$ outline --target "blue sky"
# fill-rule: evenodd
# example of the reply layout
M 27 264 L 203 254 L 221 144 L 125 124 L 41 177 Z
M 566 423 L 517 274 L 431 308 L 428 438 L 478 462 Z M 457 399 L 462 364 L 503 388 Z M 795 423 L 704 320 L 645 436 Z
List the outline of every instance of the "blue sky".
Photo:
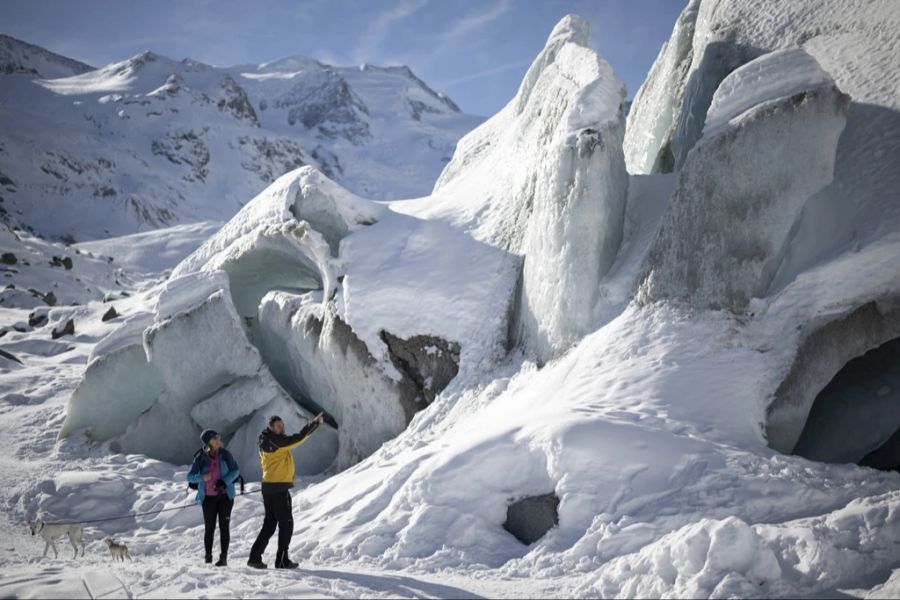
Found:
M 188 57 L 219 66 L 263 62 L 298 54 L 312 56 L 330 64 L 349 65 L 367 62 L 378 65 L 406 64 L 433 88 L 447 93 L 465 112 L 488 116 L 498 111 L 513 96 L 528 65 L 545 42 L 554 24 L 567 13 L 577 13 L 592 22 L 592 46 L 605 56 L 626 84 L 631 99 L 670 32 L 685 2 L 675 0 L 383 0 L 212 1 L 128 0 L 18 0 L 4 3 L 4 19 L 0 31 L 100 67 L 148 49 L 175 59 Z

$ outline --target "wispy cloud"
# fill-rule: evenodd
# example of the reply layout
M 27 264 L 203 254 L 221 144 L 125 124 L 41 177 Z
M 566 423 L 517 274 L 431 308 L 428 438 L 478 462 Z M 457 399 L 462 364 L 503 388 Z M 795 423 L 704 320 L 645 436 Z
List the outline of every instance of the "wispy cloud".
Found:
M 481 8 L 465 16 L 458 20 L 446 31 L 441 34 L 440 38 L 442 42 L 442 46 L 448 46 L 458 41 L 472 32 L 477 31 L 487 26 L 506 13 L 511 8 L 511 0 L 499 0 L 485 9 Z
M 449 28 L 436 36 L 436 43 L 432 51 L 404 57 L 406 64 L 414 64 L 419 71 L 427 72 L 436 61 L 450 53 L 459 54 L 468 52 L 471 48 L 471 44 L 465 49 L 460 47 L 472 34 L 485 28 L 507 13 L 512 5 L 512 0 L 497 0 L 490 4 L 481 4 L 476 10 L 472 11 L 453 22 Z
M 391 29 L 396 22 L 408 17 L 416 12 L 426 5 L 426 0 L 409 0 L 396 5 L 390 9 L 381 13 L 376 16 L 361 37 L 354 51 L 354 57 L 356 62 L 370 61 L 377 60 L 379 46 L 389 34 Z
M 441 82 L 438 85 L 439 88 L 446 89 L 454 86 L 458 84 L 464 83 L 490 76 L 499 73 L 528 65 L 531 62 L 527 60 L 521 60 L 489 68 L 478 72 L 454 79 Z

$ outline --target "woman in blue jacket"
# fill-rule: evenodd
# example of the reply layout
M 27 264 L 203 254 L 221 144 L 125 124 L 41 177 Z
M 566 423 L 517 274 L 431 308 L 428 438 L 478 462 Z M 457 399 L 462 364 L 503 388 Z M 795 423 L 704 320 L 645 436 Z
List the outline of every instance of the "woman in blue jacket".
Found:
M 204 448 L 198 452 L 187 475 L 188 482 L 197 485 L 196 501 L 202 505 L 205 528 L 205 563 L 211 563 L 216 520 L 218 519 L 220 533 L 221 553 L 216 566 L 227 566 L 227 555 L 230 538 L 230 517 L 234 502 L 235 492 L 234 483 L 239 475 L 238 465 L 229 451 L 224 448 L 217 432 L 207 429 L 200 435 Z

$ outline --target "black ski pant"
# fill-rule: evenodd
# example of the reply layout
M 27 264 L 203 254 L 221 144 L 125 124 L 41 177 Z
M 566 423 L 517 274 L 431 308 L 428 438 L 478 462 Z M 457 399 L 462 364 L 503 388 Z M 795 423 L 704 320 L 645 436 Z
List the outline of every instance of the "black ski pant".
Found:
M 289 489 L 262 495 L 265 514 L 262 528 L 251 549 L 250 556 L 250 561 L 261 561 L 268 543 L 277 528 L 278 532 L 278 553 L 288 551 L 293 532 L 292 501 Z
M 230 539 L 230 517 L 235 500 L 229 498 L 227 494 L 221 493 L 214 496 L 206 496 L 203 501 L 202 506 L 205 528 L 204 542 L 206 554 L 211 556 L 213 545 L 216 523 L 218 519 L 220 534 L 221 554 L 227 555 Z

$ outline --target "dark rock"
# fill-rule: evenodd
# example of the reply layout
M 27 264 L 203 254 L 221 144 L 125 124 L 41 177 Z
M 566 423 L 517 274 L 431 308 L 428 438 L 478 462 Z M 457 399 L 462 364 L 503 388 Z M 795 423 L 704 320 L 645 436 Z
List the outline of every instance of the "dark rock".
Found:
M 57 299 L 54 293 L 52 291 L 45 294 L 42 298 L 45 303 L 50 306 L 55 306 L 57 303 Z
M 53 339 L 57 339 L 63 336 L 68 335 L 74 335 L 75 331 L 74 319 L 68 319 L 62 329 L 54 328 L 51 334 Z
M 5 285 L 5 289 L 15 289 L 15 285 L 12 283 Z
M 448 342 L 444 339 L 432 336 L 418 335 L 404 340 L 386 331 L 381 331 L 381 338 L 387 344 L 391 360 L 398 369 L 412 380 L 426 405 L 431 403 L 458 373 L 460 356 L 460 345 L 455 342 Z
M 54 267 L 62 267 L 70 271 L 73 267 L 73 263 L 71 257 L 65 257 L 53 256 L 51 262 L 50 260 L 50 265 Z
M 108 311 L 102 316 L 101 320 L 104 322 L 117 318 L 119 315 L 114 307 L 110 307 Z
M 548 531 L 558 524 L 558 511 L 559 499 L 554 492 L 536 496 L 526 497 L 512 503 L 508 506 L 506 522 L 502 526 L 526 546 L 535 542 L 545 535 Z
M 34 328 L 40 327 L 47 323 L 48 319 L 47 314 L 37 314 L 33 312 L 29 315 L 28 325 Z
M 0 356 L 1 356 L 17 363 L 22 364 L 23 364 L 21 360 L 20 360 L 12 354 L 4 350 L 0 349 Z
M 17 258 L 14 253 L 7 252 L 0 255 L 0 263 L 12 265 L 17 263 Z
M 19 323 L 15 323 L 12 327 L 15 331 L 22 333 L 24 333 L 28 331 L 28 327 L 23 324 Z

